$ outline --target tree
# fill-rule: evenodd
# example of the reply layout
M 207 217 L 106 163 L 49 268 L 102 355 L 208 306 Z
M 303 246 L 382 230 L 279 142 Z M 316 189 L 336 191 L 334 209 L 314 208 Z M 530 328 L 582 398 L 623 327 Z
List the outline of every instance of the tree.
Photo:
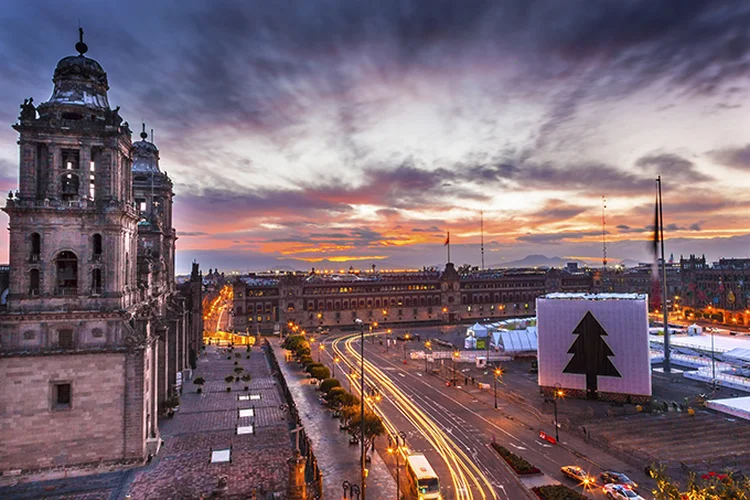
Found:
M 321 365 L 313 367 L 310 371 L 311 376 L 316 379 L 321 380 L 326 379 L 330 377 L 330 370 L 326 367 Z
M 690 474 L 686 486 L 682 488 L 667 475 L 663 466 L 661 467 L 651 467 L 649 473 L 657 482 L 657 487 L 653 492 L 656 500 L 746 500 L 750 499 L 750 478 L 745 476 L 736 478 L 730 473 L 721 473 L 711 472 L 701 475 L 700 482 L 694 474 Z
M 364 438 L 365 450 L 371 447 L 376 438 L 385 434 L 386 430 L 381 418 L 373 412 L 365 410 L 364 418 Z M 361 419 L 361 413 L 357 412 L 350 420 L 348 426 L 348 432 L 354 436 L 361 437 L 361 429 L 360 425 Z
M 293 335 L 286 337 L 282 345 L 283 348 L 293 351 L 295 351 L 298 346 L 303 343 L 307 342 L 303 335 Z
M 341 385 L 338 379 L 332 378 L 326 378 L 321 382 L 320 386 L 320 390 L 325 394 L 329 394 L 332 389 L 336 387 L 340 387 Z
M 328 406 L 335 409 L 341 406 L 342 399 L 348 394 L 343 387 L 338 386 L 332 388 L 328 391 L 326 395 L 326 399 Z
M 311 373 L 314 368 L 325 366 L 321 363 L 317 362 L 313 362 L 308 364 L 307 363 L 305 370 L 306 372 Z
M 597 376 L 605 376 L 622 377 L 609 359 L 614 354 L 603 338 L 607 333 L 589 310 L 572 332 L 577 337 L 568 351 L 573 356 L 564 369 L 563 373 L 586 374 L 586 382 L 588 398 L 595 398 L 598 387 Z
M 349 423 L 356 416 L 354 415 L 359 415 L 360 407 L 358 403 L 356 404 L 343 404 L 341 408 L 341 417 L 344 423 Z

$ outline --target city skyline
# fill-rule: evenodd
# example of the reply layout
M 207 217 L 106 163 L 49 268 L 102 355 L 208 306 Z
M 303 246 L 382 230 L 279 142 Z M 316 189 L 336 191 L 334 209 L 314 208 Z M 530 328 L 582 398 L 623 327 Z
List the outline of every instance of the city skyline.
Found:
M 533 254 L 600 261 L 602 195 L 607 197 L 607 236 L 610 262 L 648 259 L 649 224 L 653 221 L 654 177 L 663 175 L 667 254 L 705 253 L 709 259 L 749 256 L 750 231 L 741 215 L 749 206 L 750 145 L 743 132 L 750 123 L 743 105 L 748 95 L 746 54 L 750 37 L 744 30 L 750 9 L 729 2 L 619 3 L 610 4 L 531 2 L 522 7 L 506 2 L 479 2 L 470 4 L 395 2 L 292 2 L 239 6 L 225 3 L 197 6 L 86 4 L 27 6 L 15 1 L 2 14 L 7 28 L 0 37 L 8 68 L 0 92 L 0 189 L 15 190 L 18 184 L 17 134 L 10 128 L 25 97 L 44 103 L 52 91 L 50 67 L 73 51 L 79 17 L 90 52 L 109 74 L 110 97 L 137 135 L 142 118 L 154 130 L 162 167 L 175 182 L 175 226 L 178 231 L 177 273 L 185 274 L 194 258 L 204 267 L 241 270 L 277 267 L 418 267 L 445 263 L 443 241 L 450 230 L 453 261 L 479 265 L 479 212 L 484 211 L 485 265 L 492 266 Z M 7 231 L 0 234 L 0 261 L 7 261 Z

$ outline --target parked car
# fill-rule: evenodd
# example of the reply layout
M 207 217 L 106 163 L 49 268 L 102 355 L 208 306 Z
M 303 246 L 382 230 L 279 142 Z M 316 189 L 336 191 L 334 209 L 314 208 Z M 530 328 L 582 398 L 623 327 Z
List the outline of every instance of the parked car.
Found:
M 603 493 L 605 493 L 608 498 L 615 500 L 646 500 L 641 496 L 639 495 L 629 487 L 621 484 L 606 484 L 602 489 Z
M 579 466 L 573 466 L 569 465 L 561 467 L 561 472 L 569 478 L 573 479 L 586 486 L 594 485 L 596 482 L 596 478 L 591 476 Z
M 606 484 L 607 483 L 620 484 L 628 486 L 633 490 L 639 486 L 627 476 L 623 473 L 614 471 L 603 471 L 599 476 L 602 482 Z

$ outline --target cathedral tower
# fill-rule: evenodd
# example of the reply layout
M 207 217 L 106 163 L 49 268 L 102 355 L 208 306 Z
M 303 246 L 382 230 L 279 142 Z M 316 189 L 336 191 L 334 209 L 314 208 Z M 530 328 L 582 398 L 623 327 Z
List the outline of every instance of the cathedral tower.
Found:
M 154 339 L 163 326 L 137 280 L 138 214 L 133 200 L 131 131 L 119 114 L 119 108 L 109 108 L 107 75 L 98 62 L 86 56 L 82 29 L 76 55 L 60 59 L 53 74 L 54 89 L 49 100 L 35 107 L 31 98 L 23 102 L 19 121 L 13 127 L 19 134 L 19 191 L 9 195 L 5 208 L 10 220 L 10 281 L 7 309 L 0 314 L 0 372 L 5 377 L 0 389 L 0 460 L 3 468 L 29 470 L 51 467 L 139 461 L 157 450 L 158 437 L 156 382 L 158 344 Z

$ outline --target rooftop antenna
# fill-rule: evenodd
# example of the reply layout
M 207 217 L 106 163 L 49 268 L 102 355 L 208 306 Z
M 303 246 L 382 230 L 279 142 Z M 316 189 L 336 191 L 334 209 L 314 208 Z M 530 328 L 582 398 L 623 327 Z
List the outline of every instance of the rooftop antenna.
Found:
M 603 253 L 603 257 L 602 261 L 603 263 L 603 267 L 606 268 L 607 264 L 607 255 L 606 232 L 606 197 L 602 195 L 602 235 Z
M 484 270 L 484 254 L 483 233 L 483 211 L 480 211 L 480 234 L 481 256 L 481 270 Z
M 154 143 L 154 129 L 151 129 L 151 142 Z

